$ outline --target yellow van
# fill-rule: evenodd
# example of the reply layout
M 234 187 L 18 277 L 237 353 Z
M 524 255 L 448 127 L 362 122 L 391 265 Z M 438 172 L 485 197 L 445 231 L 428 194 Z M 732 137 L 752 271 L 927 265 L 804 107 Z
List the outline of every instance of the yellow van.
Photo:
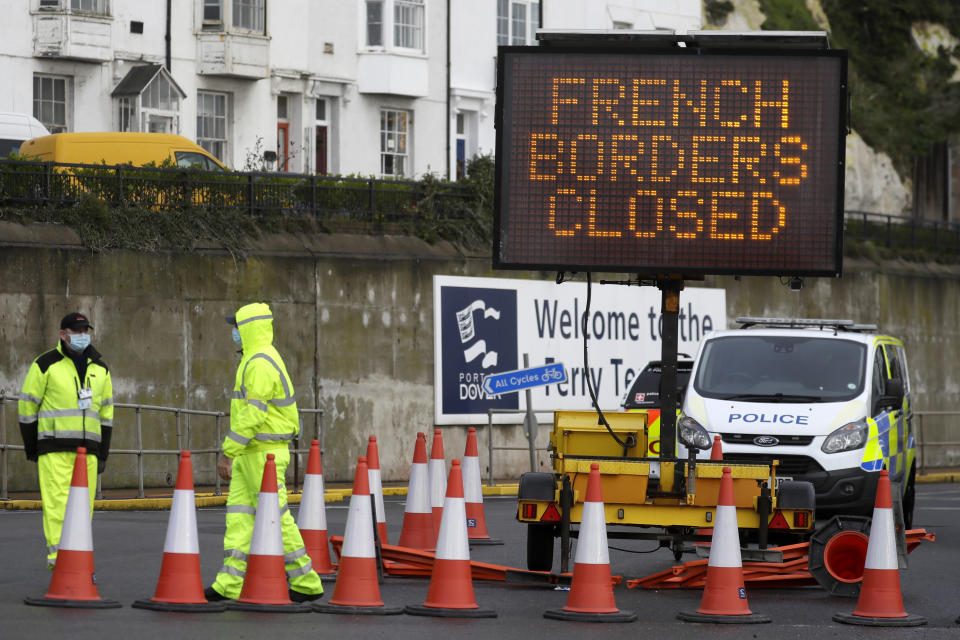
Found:
M 196 167 L 207 170 L 227 170 L 222 163 L 197 144 L 182 136 L 171 134 L 127 132 L 81 132 L 52 134 L 31 139 L 24 142 L 18 150 L 21 155 L 49 162 L 87 164 L 129 165 L 142 166 L 152 162 L 157 166 L 170 159 L 179 167 Z

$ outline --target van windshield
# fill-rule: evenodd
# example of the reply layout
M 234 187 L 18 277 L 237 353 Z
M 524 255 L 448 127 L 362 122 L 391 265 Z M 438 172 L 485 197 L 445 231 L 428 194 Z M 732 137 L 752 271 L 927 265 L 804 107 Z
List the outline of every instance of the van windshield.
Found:
M 833 402 L 851 400 L 863 391 L 867 350 L 864 344 L 847 340 L 827 338 L 742 335 L 718 338 L 710 341 L 705 345 L 694 383 L 695 390 L 704 397 L 752 402 Z

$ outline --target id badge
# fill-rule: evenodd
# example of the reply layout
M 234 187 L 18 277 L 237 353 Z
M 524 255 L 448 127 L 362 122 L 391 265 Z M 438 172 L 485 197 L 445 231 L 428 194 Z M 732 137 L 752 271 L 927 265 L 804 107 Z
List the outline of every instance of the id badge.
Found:
M 78 408 L 82 410 L 92 409 L 92 390 L 88 388 L 83 388 L 78 390 Z

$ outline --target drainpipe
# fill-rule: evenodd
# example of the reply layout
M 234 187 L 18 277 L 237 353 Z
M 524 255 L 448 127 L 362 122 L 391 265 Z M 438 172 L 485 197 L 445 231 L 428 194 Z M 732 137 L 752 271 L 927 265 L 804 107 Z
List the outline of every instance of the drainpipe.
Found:
M 451 140 L 451 1 L 447 0 L 446 7 L 446 115 L 446 180 L 451 180 L 450 162 Z
M 172 73 L 171 60 L 171 13 L 172 11 L 171 6 L 172 0 L 166 0 L 166 20 L 165 43 L 166 64 L 166 68 L 168 72 Z

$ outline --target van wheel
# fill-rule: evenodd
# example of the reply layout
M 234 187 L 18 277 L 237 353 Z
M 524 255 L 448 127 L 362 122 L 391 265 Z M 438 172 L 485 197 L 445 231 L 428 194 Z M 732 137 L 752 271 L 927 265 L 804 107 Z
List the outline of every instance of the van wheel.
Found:
M 913 528 L 913 517 L 916 495 L 915 483 L 916 477 L 916 466 L 911 468 L 906 487 L 902 500 L 902 504 L 904 521 L 904 527 L 908 530 Z
M 555 527 L 551 525 L 533 524 L 527 524 L 527 569 L 533 571 L 551 571 L 552 567 L 554 552 Z

